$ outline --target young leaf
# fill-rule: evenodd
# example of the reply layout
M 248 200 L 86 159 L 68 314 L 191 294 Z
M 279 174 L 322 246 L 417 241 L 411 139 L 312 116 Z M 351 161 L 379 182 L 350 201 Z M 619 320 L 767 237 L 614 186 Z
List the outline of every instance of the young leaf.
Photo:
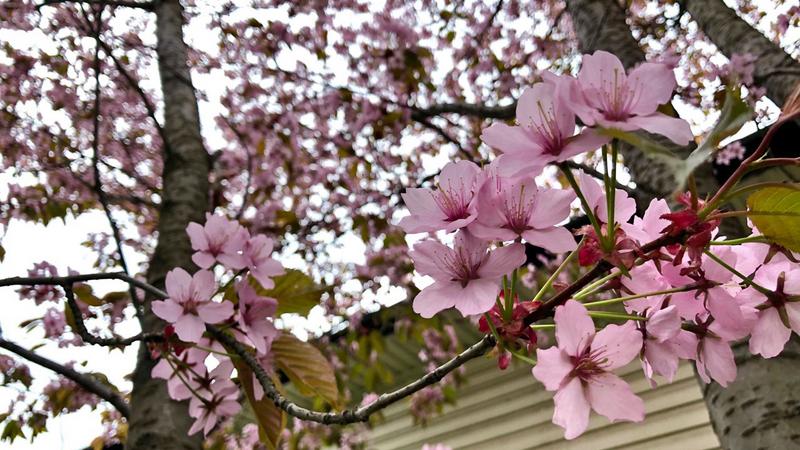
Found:
M 254 382 L 258 382 L 256 381 L 252 371 L 241 358 L 231 358 L 237 371 L 239 380 L 249 403 L 257 419 L 259 426 L 259 433 L 261 437 L 261 442 L 266 445 L 268 450 L 275 450 L 278 446 L 282 432 L 286 426 L 287 418 L 285 412 L 276 406 L 270 399 L 265 396 L 260 400 L 256 400 L 254 392 Z M 273 376 L 273 382 L 280 391 L 280 382 Z
M 752 194 L 747 200 L 750 219 L 762 234 L 774 242 L 793 251 L 800 251 L 800 192 L 796 188 L 786 187 L 767 187 Z
M 288 313 L 295 313 L 306 316 L 312 308 L 319 304 L 321 295 L 331 289 L 328 287 L 317 285 L 312 278 L 298 270 L 292 269 L 287 269 L 285 274 L 274 278 L 275 286 L 271 289 L 264 289 L 256 285 L 256 290 L 260 295 L 275 298 L 278 302 L 277 315 Z
M 290 333 L 284 331 L 272 344 L 272 352 L 276 364 L 296 386 L 301 394 L 309 396 L 316 395 L 321 397 L 332 405 L 338 405 L 339 397 L 338 388 L 333 368 L 328 361 L 316 347 L 300 340 Z
M 91 286 L 87 284 L 77 284 L 73 286 L 73 291 L 77 299 L 84 303 L 88 305 L 97 307 L 101 306 L 104 302 L 93 294 L 93 291 Z

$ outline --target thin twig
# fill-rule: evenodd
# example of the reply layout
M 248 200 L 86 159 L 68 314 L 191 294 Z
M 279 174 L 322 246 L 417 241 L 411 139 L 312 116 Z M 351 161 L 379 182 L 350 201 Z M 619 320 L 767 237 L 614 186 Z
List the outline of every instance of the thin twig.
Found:
M 85 390 L 112 404 L 127 419 L 130 415 L 130 409 L 128 404 L 116 390 L 98 380 L 90 375 L 78 372 L 70 368 L 39 355 L 14 343 L 0 337 L 0 347 L 38 365 L 51 370 L 71 380 Z
M 134 278 L 123 272 L 110 272 L 106 273 L 101 273 L 83 274 L 59 277 L 13 277 L 0 279 L 0 287 L 27 285 L 25 286 L 43 285 L 64 286 L 62 285 L 99 280 L 119 280 L 131 284 L 140 289 L 158 298 L 163 299 L 169 297 L 166 292 L 140 280 Z
M 37 6 L 37 10 L 45 6 L 51 6 L 59 4 L 66 4 L 70 3 L 120 7 L 125 7 L 141 9 L 147 11 L 153 11 L 155 4 L 153 1 L 141 2 L 121 0 L 45 0 Z

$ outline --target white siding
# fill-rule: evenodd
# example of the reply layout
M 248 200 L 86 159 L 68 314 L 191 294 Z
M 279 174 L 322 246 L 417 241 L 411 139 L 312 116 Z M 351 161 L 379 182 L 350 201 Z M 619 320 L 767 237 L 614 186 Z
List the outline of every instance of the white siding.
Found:
M 647 416 L 643 424 L 613 423 L 593 413 L 587 433 L 572 441 L 564 441 L 562 429 L 552 424 L 552 395 L 532 378 L 529 367 L 517 366 L 501 372 L 497 369 L 494 360 L 482 359 L 468 363 L 467 382 L 459 390 L 456 405 L 446 407 L 444 413 L 430 420 L 426 427 L 413 425 L 407 402 L 400 402 L 384 410 L 385 421 L 375 426 L 371 434 L 370 447 L 379 450 L 418 450 L 425 443 L 442 443 L 457 449 L 501 449 L 505 450 L 526 449 L 663 449 L 702 450 L 719 448 L 719 443 L 711 428 L 701 393 L 690 366 L 682 365 L 674 382 L 651 389 L 638 364 L 622 369 L 621 374 L 645 401 Z

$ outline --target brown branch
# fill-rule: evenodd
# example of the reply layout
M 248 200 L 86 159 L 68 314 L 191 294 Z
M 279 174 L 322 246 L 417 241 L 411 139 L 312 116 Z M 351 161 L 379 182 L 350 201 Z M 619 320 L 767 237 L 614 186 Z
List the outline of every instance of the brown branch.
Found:
M 494 338 L 489 335 L 485 336 L 462 353 L 411 383 L 397 390 L 380 395 L 376 401 L 353 410 L 346 410 L 339 413 L 326 413 L 310 410 L 299 406 L 286 398 L 278 392 L 264 368 L 260 365 L 253 354 L 233 337 L 212 326 L 207 326 L 207 330 L 220 342 L 240 356 L 252 371 L 261 385 L 267 397 L 277 406 L 293 417 L 325 424 L 347 424 L 367 421 L 372 414 L 439 381 L 445 376 L 468 361 L 484 355 L 495 346 Z
M 69 4 L 69 3 L 94 5 L 118 7 L 125 7 L 141 9 L 147 11 L 153 11 L 155 3 L 153 1 L 141 2 L 121 0 L 45 0 L 37 6 L 37 10 L 45 6 L 52 6 L 60 4 Z
M 460 142 L 451 136 L 439 126 L 433 123 L 426 117 L 412 113 L 411 117 L 414 121 L 435 132 L 448 142 L 456 146 L 458 150 L 467 160 L 471 161 L 475 160 L 474 156 L 469 153 L 462 145 Z
M 432 105 L 424 108 L 416 107 L 411 107 L 412 111 L 422 117 L 426 118 L 446 114 L 458 114 L 486 119 L 490 118 L 508 120 L 515 118 L 516 104 L 516 100 L 512 104 L 505 106 L 487 106 L 478 104 L 462 103 L 445 103 Z
M 90 375 L 78 372 L 71 368 L 55 362 L 37 354 L 12 342 L 6 340 L 0 337 L 0 347 L 38 365 L 51 370 L 54 372 L 71 380 L 85 390 L 95 395 L 111 404 L 126 418 L 130 416 L 130 409 L 128 404 L 118 392 L 110 386 L 106 385 Z
M 92 33 L 95 43 L 94 61 L 93 65 L 94 77 L 93 131 L 92 138 L 92 157 L 91 161 L 94 183 L 93 190 L 96 194 L 112 231 L 121 268 L 126 274 L 131 275 L 123 250 L 123 241 L 120 229 L 116 221 L 113 217 L 108 199 L 104 190 L 99 166 L 100 156 L 100 145 L 99 138 L 101 97 L 100 82 L 101 66 L 102 62 L 100 56 L 101 42 L 100 35 L 102 31 L 102 8 L 94 13 L 94 25 Z M 129 293 L 137 316 L 141 321 L 142 313 L 142 306 L 137 295 L 135 287 L 129 284 Z M 92 28 L 88 15 L 81 6 L 81 11 L 87 23 L 87 27 Z

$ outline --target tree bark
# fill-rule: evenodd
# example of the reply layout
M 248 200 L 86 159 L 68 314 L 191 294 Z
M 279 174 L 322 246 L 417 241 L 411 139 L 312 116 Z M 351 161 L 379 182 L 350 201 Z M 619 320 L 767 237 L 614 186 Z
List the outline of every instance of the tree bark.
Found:
M 203 222 L 209 203 L 209 157 L 202 140 L 197 101 L 187 60 L 187 47 L 183 39 L 183 11 L 179 0 L 163 0 L 156 3 L 154 10 L 156 15 L 157 55 L 164 102 L 164 141 L 163 197 L 159 213 L 158 243 L 149 266 L 147 277 L 149 283 L 163 288 L 167 270 L 181 266 L 191 272 L 197 269 L 191 261 L 192 250 L 185 229 L 190 221 Z M 145 345 L 141 347 L 133 377 L 130 428 L 126 448 L 133 450 L 196 449 L 201 448 L 201 434 L 188 436 L 187 432 L 193 420 L 188 414 L 187 402 L 175 402 L 169 398 L 164 381 L 149 376 L 155 361 L 151 359 Z M 151 298 L 147 298 L 144 305 L 143 332 L 158 332 L 165 324 L 150 311 Z
M 754 69 L 754 80 L 756 84 L 766 89 L 768 97 L 778 106 L 782 106 L 787 98 L 800 80 L 800 62 L 794 59 L 780 47 L 751 26 L 731 9 L 726 6 L 722 0 L 682 0 L 682 4 L 710 40 L 729 58 L 736 54 L 751 54 L 757 58 Z

